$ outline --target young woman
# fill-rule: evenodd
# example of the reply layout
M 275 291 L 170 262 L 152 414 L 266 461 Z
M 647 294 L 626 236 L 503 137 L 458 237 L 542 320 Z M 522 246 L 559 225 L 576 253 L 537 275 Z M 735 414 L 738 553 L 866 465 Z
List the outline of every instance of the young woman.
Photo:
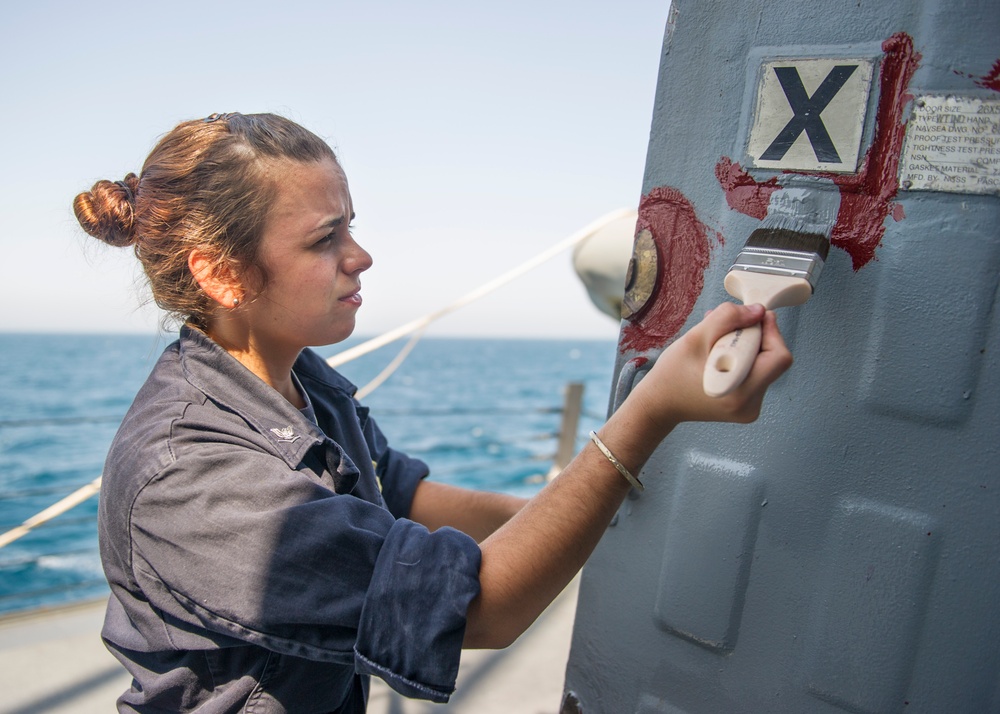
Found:
M 663 438 L 681 421 L 753 421 L 768 387 L 792 362 L 773 319 L 759 306 L 722 305 L 663 353 L 652 370 L 563 473 L 530 501 L 426 481 L 427 466 L 391 448 L 366 409 L 352 398 L 355 388 L 307 347 L 343 341 L 354 329 L 363 273 L 373 261 L 350 233 L 354 210 L 346 177 L 329 146 L 307 130 L 279 116 L 226 114 L 180 124 L 159 142 L 138 175 L 97 183 L 73 203 L 79 222 L 88 233 L 115 246 L 134 246 L 158 305 L 183 323 L 178 340 L 165 350 L 121 425 L 106 462 L 99 518 L 103 565 L 112 590 L 102 637 L 135 678 L 118 702 L 120 712 L 364 712 L 372 673 L 405 695 L 445 702 L 454 688 L 461 648 L 500 648 L 513 642 L 582 567 L 628 491 L 630 481 Z M 763 349 L 743 387 L 719 400 L 704 396 L 700 378 L 709 349 L 724 333 L 759 322 L 764 324 Z

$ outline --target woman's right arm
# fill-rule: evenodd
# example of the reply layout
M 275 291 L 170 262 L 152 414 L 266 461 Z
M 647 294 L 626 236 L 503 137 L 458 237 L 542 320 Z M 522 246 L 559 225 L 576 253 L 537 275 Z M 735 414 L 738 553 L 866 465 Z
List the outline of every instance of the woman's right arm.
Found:
M 630 488 L 629 483 L 594 445 L 589 443 L 562 473 L 503 526 L 482 543 L 481 592 L 469 606 L 464 646 L 470 648 L 502 648 L 512 643 L 570 581 L 589 557 Z M 705 320 L 664 351 L 652 369 L 598 432 L 608 449 L 635 475 L 661 442 L 681 421 L 725 421 L 747 423 L 757 419 L 767 387 L 791 365 L 791 357 L 778 331 L 773 312 L 765 314 L 761 306 L 738 306 L 729 302 L 712 311 Z M 708 353 L 717 339 L 735 329 L 752 325 L 763 320 L 762 350 L 742 387 L 722 398 L 709 398 L 703 392 L 702 374 Z

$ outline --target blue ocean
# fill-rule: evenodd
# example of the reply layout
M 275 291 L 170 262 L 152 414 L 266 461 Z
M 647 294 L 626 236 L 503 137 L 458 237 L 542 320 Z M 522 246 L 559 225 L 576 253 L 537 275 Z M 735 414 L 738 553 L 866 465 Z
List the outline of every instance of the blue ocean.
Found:
M 604 421 L 616 351 L 614 341 L 510 339 L 460 339 L 427 337 L 420 341 L 399 368 L 364 400 L 393 445 L 428 462 L 434 479 L 465 486 L 524 495 L 539 491 L 552 464 L 567 384 L 578 381 L 585 386 L 577 444 L 580 449 L 588 431 Z M 0 334 L 0 533 L 5 533 L 100 476 L 106 452 L 120 421 L 155 360 L 172 336 L 44 335 Z M 0 614 L 100 597 L 107 593 L 97 551 L 95 496 L 0 549 Z M 361 388 L 378 375 L 401 348 L 402 341 L 342 365 L 339 370 Z M 317 350 L 329 357 L 362 340 Z

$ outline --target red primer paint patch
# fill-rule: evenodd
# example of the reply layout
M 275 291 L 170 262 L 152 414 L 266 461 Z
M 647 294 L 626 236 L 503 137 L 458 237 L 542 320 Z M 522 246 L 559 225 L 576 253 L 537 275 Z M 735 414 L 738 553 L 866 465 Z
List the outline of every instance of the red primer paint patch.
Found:
M 993 65 L 990 72 L 977 80 L 976 84 L 984 88 L 1000 92 L 1000 58 Z
M 644 351 L 661 347 L 678 333 L 691 313 L 704 285 L 704 272 L 709 263 L 711 245 L 708 228 L 697 218 L 693 205 L 682 193 L 672 187 L 657 187 L 641 199 L 636 232 L 649 229 L 656 247 L 660 263 L 656 291 L 643 311 L 623 328 L 619 349 Z M 712 231 L 718 241 L 722 237 Z
M 974 80 L 975 84 L 983 88 L 1000 92 L 1000 58 L 992 65 L 990 73 L 980 77 L 970 74 L 963 73 L 956 70 L 955 74 L 964 77 L 969 78 Z
M 913 98 L 907 90 L 910 81 L 920 62 L 921 55 L 914 50 L 912 38 L 904 33 L 897 33 L 883 42 L 882 48 L 885 55 L 881 64 L 880 79 L 880 95 L 876 113 L 875 131 L 872 143 L 864 157 L 861 170 L 855 175 L 828 174 L 833 182 L 840 187 L 841 201 L 837 220 L 831 235 L 831 245 L 841 248 L 851 255 L 854 271 L 858 270 L 872 260 L 884 234 L 885 228 L 884 222 L 894 209 L 894 199 L 898 191 L 898 168 L 903 141 L 905 136 L 904 105 Z
M 726 201 L 730 208 L 746 215 L 762 220 L 766 217 L 771 193 L 781 189 L 775 176 L 764 182 L 758 182 L 737 163 L 733 163 L 728 157 L 722 157 L 715 167 L 715 174 L 717 179 L 725 192 Z

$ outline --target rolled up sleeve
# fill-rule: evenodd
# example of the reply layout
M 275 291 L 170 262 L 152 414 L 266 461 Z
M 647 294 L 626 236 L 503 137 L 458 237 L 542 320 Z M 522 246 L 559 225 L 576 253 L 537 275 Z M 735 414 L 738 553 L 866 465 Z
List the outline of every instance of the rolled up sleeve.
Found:
M 397 518 L 408 518 L 417 486 L 429 474 L 429 469 L 424 462 L 392 449 L 386 449 L 377 463 L 376 470 L 382 486 L 382 495 L 389 511 Z
M 357 672 L 379 676 L 402 695 L 444 703 L 454 690 L 469 604 L 479 593 L 480 550 L 474 540 L 454 529 L 444 527 L 430 534 L 422 525 L 400 519 L 392 527 L 384 540 L 371 580 L 361 615 L 355 651 Z

